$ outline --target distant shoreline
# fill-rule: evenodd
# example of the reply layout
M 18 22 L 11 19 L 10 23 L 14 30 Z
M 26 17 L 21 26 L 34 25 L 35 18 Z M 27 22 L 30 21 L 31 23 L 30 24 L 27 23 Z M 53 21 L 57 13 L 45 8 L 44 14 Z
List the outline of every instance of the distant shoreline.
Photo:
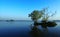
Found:
M 32 20 L 0 20 L 1 21 L 11 22 L 14 21 L 31 21 L 32 23 Z M 48 21 L 53 21 L 60 22 L 60 20 L 50 20 Z M 42 20 L 37 20 L 40 21 Z

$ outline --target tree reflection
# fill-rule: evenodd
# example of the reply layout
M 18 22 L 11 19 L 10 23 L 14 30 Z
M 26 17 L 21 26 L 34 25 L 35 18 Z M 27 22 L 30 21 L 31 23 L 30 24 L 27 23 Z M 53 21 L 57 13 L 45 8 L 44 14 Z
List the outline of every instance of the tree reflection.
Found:
M 30 34 L 34 37 L 46 37 L 46 33 L 45 35 L 44 31 L 40 30 L 37 26 L 34 26 L 31 31 Z
M 32 37 L 49 37 L 49 34 L 48 34 L 48 27 L 55 27 L 57 25 L 52 22 L 52 23 L 51 22 L 48 22 L 48 25 L 46 23 L 43 23 L 39 25 L 35 25 L 31 27 L 31 30 L 30 33 L 32 35 Z M 42 30 L 38 28 L 38 26 L 41 26 Z M 49 23 L 51 23 L 50 25 Z M 52 24 L 52 25 L 51 25 Z

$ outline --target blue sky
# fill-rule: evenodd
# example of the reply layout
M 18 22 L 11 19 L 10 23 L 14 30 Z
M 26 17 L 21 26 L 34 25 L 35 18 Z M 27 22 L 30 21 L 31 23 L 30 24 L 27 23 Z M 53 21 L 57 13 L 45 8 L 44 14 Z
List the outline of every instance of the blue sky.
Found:
M 48 7 L 49 10 L 53 12 L 56 11 L 57 12 L 56 15 L 55 15 L 52 17 L 48 19 L 60 20 L 60 0 L 0 0 L 0 19 L 9 19 L 22 20 L 29 20 L 31 18 L 28 17 L 28 13 L 29 14 L 34 10 L 40 10 L 44 8 Z

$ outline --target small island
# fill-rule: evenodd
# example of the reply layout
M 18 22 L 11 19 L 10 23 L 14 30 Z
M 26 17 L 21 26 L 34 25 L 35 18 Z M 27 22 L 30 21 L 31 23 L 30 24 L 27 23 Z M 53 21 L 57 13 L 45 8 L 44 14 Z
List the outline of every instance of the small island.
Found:
M 10 20 L 6 20 L 6 22 L 13 22 L 15 20 L 12 19 Z

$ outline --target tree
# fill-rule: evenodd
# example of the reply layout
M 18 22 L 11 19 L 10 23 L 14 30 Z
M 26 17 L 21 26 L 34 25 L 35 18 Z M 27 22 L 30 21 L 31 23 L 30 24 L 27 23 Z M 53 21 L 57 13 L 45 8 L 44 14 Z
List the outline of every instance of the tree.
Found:
M 37 22 L 38 19 L 42 17 L 43 13 L 43 10 L 39 11 L 38 10 L 34 10 L 30 15 L 29 13 L 29 17 L 31 17 L 31 19 L 35 22 Z
M 52 15 L 48 15 L 52 12 L 48 12 L 48 8 L 44 8 L 43 10 L 37 11 L 39 10 L 34 10 L 30 15 L 29 13 L 29 17 L 31 17 L 31 19 L 35 22 L 37 22 L 38 19 L 42 18 L 42 21 L 46 21 L 44 22 L 48 21 L 48 20 L 51 16 L 55 15 L 56 12 L 51 14 Z
M 52 12 L 48 12 L 48 8 L 44 8 L 43 11 L 44 9 L 44 15 L 43 13 L 42 21 L 48 21 L 48 19 L 56 14 L 56 10 L 55 13 L 50 14 L 52 15 L 48 15 Z

